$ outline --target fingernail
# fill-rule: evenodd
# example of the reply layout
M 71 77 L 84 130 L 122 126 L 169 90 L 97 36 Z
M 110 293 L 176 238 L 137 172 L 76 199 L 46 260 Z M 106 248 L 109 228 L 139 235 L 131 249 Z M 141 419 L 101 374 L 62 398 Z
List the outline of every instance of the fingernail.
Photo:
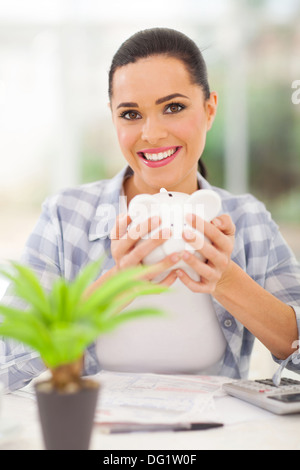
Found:
M 184 231 L 184 236 L 188 239 L 195 239 L 195 233 L 187 229 L 187 230 Z
M 174 262 L 174 263 L 179 261 L 180 259 L 179 255 L 175 253 L 171 255 L 171 261 Z
M 217 225 L 217 227 L 222 225 L 222 223 L 220 219 L 218 218 L 216 218 L 212 220 L 212 222 L 216 227 Z

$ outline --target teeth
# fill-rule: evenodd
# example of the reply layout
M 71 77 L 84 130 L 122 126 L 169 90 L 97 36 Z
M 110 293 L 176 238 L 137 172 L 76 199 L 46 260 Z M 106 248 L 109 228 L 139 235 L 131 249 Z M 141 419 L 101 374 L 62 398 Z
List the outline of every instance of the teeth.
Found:
M 175 153 L 177 149 L 176 148 L 174 149 L 169 149 L 168 151 L 162 152 L 155 154 L 145 153 L 143 154 L 147 160 L 156 161 L 162 160 L 168 157 L 169 157 Z

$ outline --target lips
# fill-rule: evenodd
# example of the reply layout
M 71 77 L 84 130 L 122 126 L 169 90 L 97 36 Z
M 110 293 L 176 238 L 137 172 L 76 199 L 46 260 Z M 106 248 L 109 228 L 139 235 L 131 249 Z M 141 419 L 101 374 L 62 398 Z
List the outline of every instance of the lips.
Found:
M 171 147 L 165 147 L 148 149 L 144 149 L 138 152 L 137 153 L 142 160 L 146 166 L 154 168 L 163 166 L 168 164 L 175 159 L 179 152 L 182 147 L 178 146 L 173 146 Z

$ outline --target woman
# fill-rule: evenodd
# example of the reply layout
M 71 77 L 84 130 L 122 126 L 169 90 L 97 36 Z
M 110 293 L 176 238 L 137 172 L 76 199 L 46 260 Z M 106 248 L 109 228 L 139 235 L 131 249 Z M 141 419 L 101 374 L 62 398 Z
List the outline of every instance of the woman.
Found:
M 82 266 L 91 260 L 108 253 L 101 275 L 91 288 L 101 288 L 101 282 L 117 270 L 141 263 L 142 259 L 164 240 L 165 234 L 157 239 L 150 238 L 139 244 L 129 225 L 130 219 L 122 209 L 116 220 L 103 215 L 103 207 L 115 207 L 118 213 L 120 196 L 125 195 L 128 203 L 139 193 L 155 194 L 164 186 L 168 191 L 178 191 L 190 194 L 200 188 L 211 188 L 203 176 L 204 168 L 200 163 L 201 174 L 197 172 L 198 161 L 204 150 L 207 131 L 211 128 L 216 114 L 218 101 L 217 94 L 209 89 L 205 64 L 198 48 L 188 37 L 174 30 L 156 28 L 137 33 L 126 41 L 114 56 L 109 75 L 109 89 L 110 107 L 120 146 L 128 166 L 113 179 L 90 184 L 66 191 L 46 201 L 41 217 L 27 243 L 23 260 L 33 266 L 48 287 L 57 276 L 74 277 Z M 162 282 L 171 286 L 179 283 L 195 296 L 209 294 L 220 331 L 225 339 L 225 346 L 218 364 L 218 373 L 237 378 L 247 376 L 251 351 L 255 336 L 268 348 L 277 362 L 287 361 L 290 368 L 297 371 L 297 364 L 290 358 L 299 337 L 300 299 L 300 267 L 262 204 L 250 195 L 236 197 L 218 188 L 213 188 L 221 196 L 223 213 L 210 223 L 204 223 L 204 231 L 208 240 L 200 250 L 207 262 L 202 262 L 190 252 L 174 253 L 164 259 L 157 267 L 157 273 L 175 265 L 180 257 L 200 275 L 201 281 L 192 280 L 183 270 L 174 269 Z M 12 358 L 11 367 L 7 367 L 7 381 L 11 389 L 20 387 L 43 369 L 42 364 L 21 346 L 6 341 L 4 355 Z M 87 352 L 85 358 L 86 374 L 95 373 L 102 365 L 93 344 Z M 142 237 L 161 222 L 152 220 L 141 225 L 139 232 Z M 188 230 L 184 235 L 186 241 L 197 248 L 199 239 L 191 239 Z M 193 227 L 201 225 L 201 221 L 195 215 L 189 220 Z M 136 357 L 140 351 L 132 349 L 132 357 Z M 178 372 L 189 372 L 182 364 Z M 111 344 L 117 349 L 119 338 Z M 188 338 L 184 349 L 189 350 Z

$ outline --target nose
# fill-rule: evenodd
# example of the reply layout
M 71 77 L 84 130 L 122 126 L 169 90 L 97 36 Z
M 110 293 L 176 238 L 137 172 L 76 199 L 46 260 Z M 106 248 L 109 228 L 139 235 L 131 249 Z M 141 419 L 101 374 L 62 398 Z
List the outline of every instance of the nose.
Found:
M 162 139 L 166 138 L 168 134 L 167 130 L 163 125 L 158 118 L 152 117 L 148 117 L 145 122 L 142 129 L 142 140 L 146 141 L 153 145 L 157 143 Z

